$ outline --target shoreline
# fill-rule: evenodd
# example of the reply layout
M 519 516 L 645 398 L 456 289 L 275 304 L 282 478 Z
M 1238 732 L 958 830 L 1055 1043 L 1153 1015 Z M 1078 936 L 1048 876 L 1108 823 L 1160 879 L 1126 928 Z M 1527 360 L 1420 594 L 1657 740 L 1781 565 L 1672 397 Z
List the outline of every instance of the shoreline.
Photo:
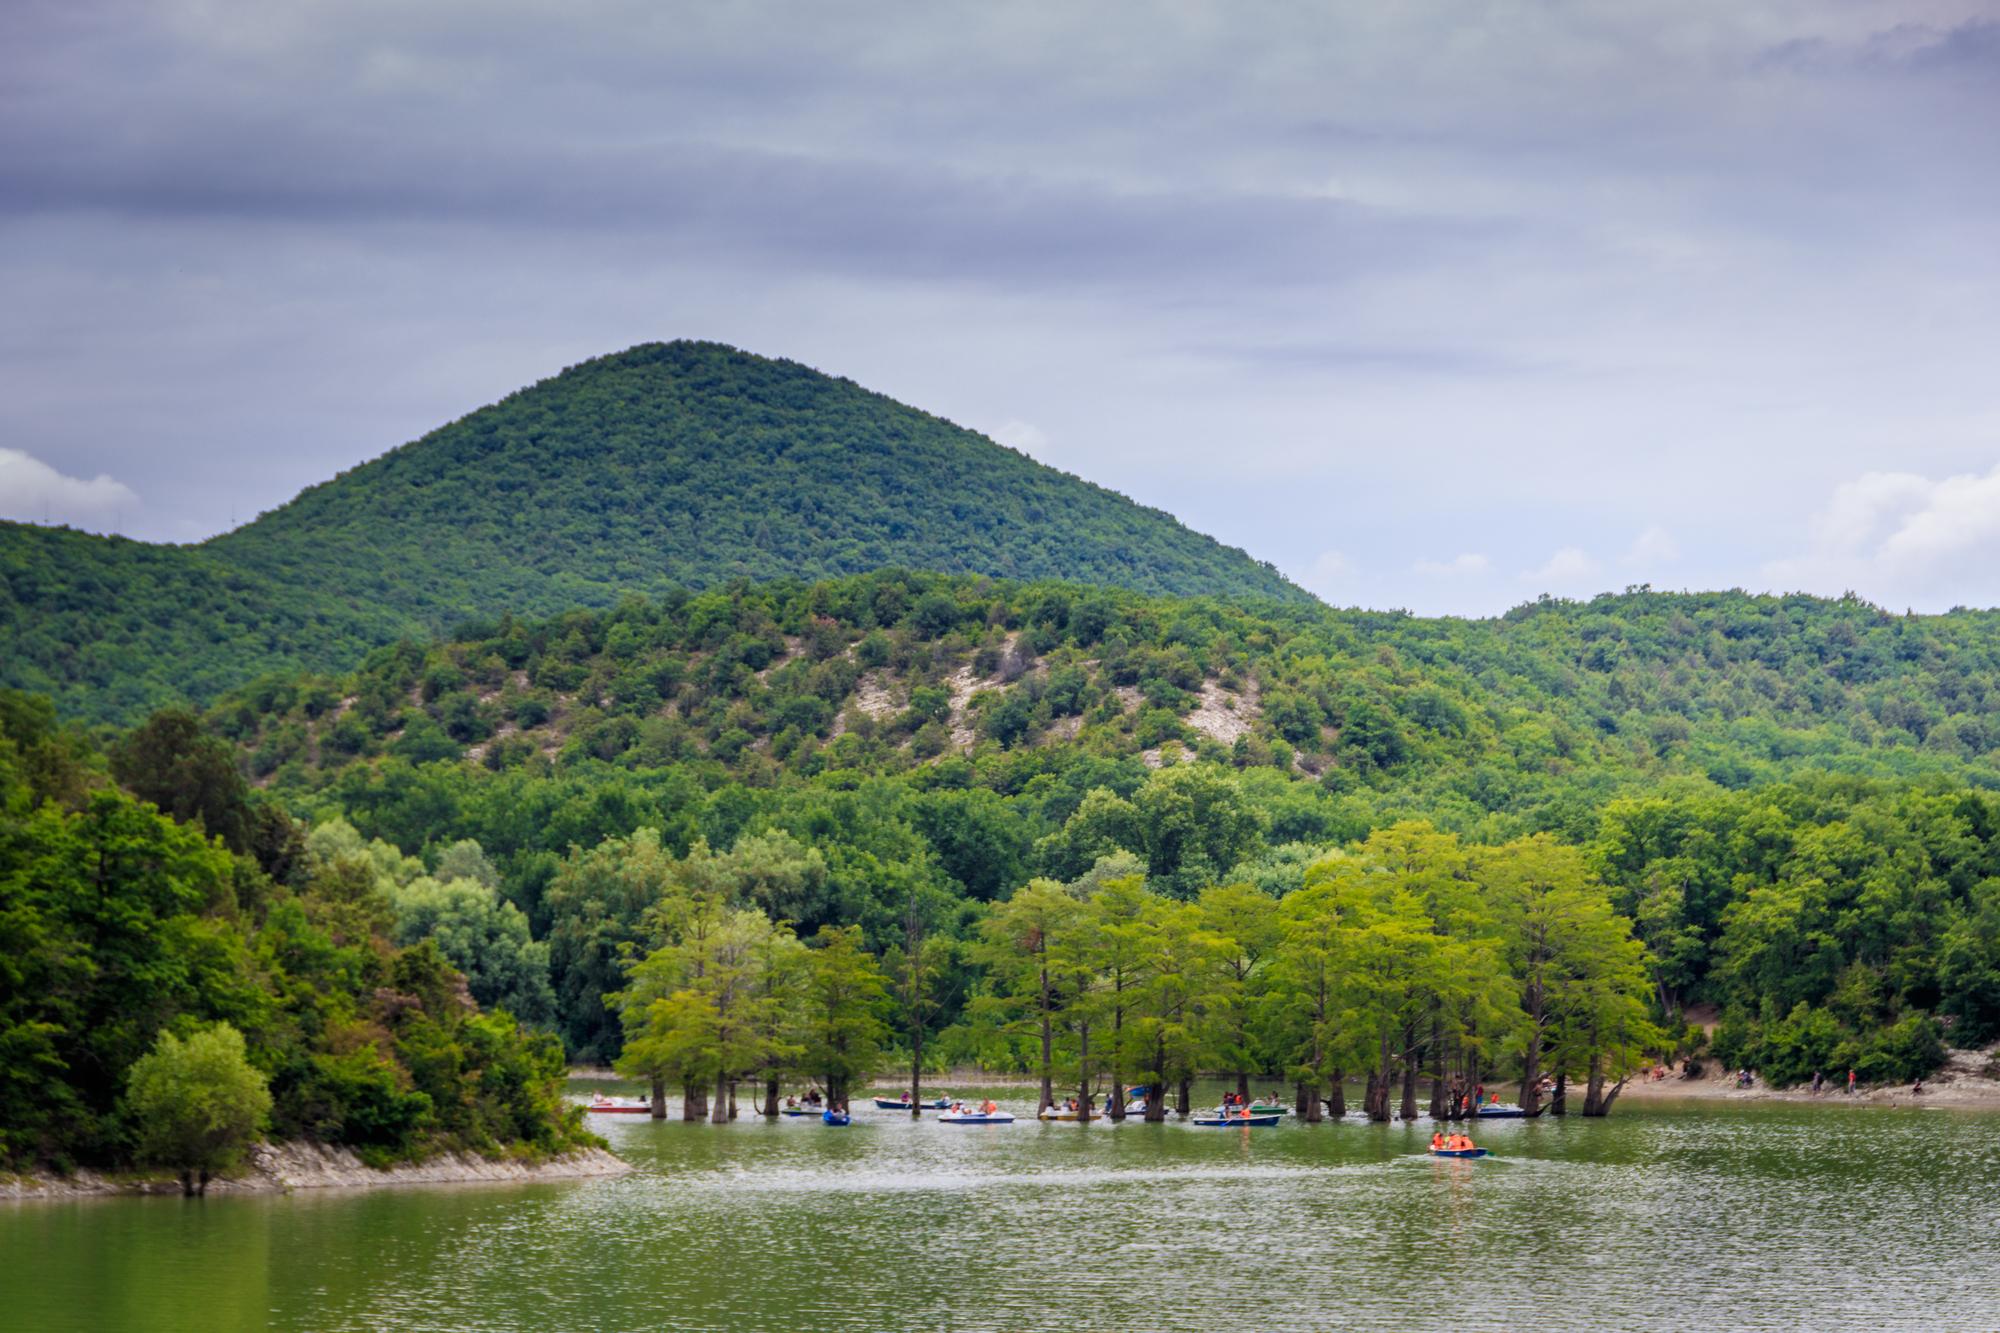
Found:
M 418 1163 L 406 1163 L 382 1169 L 367 1167 L 352 1150 L 302 1142 L 254 1145 L 242 1172 L 210 1181 L 208 1194 L 280 1194 L 309 1189 L 359 1189 L 428 1184 L 511 1183 L 612 1177 L 629 1173 L 634 1168 L 604 1148 L 587 1148 L 539 1162 L 485 1158 L 471 1153 L 445 1153 Z M 81 1170 L 66 1176 L 42 1170 L 15 1176 L 0 1176 L 0 1201 L 17 1202 L 147 1195 L 181 1195 L 179 1179 L 170 1173 L 132 1174 Z
M 1817 1096 L 1808 1085 L 1777 1089 L 1758 1078 L 1750 1088 L 1737 1089 L 1732 1072 L 1718 1068 L 1696 1080 L 1675 1074 L 1658 1081 L 1635 1075 L 1620 1094 L 1619 1101 L 1769 1101 L 1875 1107 L 1930 1106 L 2000 1110 L 2000 1078 L 1985 1072 L 2000 1067 L 2000 1044 L 1978 1050 L 1951 1049 L 1945 1064 L 1924 1085 L 1924 1093 L 1913 1097 L 1907 1084 L 1861 1085 L 1851 1097 L 1832 1082 Z M 924 1075 L 925 1092 L 954 1089 L 1039 1089 L 1039 1078 L 1029 1074 L 954 1069 L 945 1073 Z M 895 1095 L 905 1084 L 897 1075 L 882 1075 L 855 1089 L 855 1096 Z M 571 1080 L 632 1082 L 603 1067 L 577 1066 L 567 1072 Z M 1513 1101 L 1519 1102 L 1519 1083 L 1503 1082 L 1489 1085 L 1490 1091 L 1514 1092 Z M 1582 1085 L 1572 1085 L 1570 1092 L 1575 1106 L 1581 1106 Z M 1203 1082 L 1230 1081 L 1234 1075 L 1207 1075 Z M 1253 1088 L 1270 1084 L 1270 1076 L 1253 1076 Z M 1058 1097 L 1074 1090 L 1058 1082 Z M 1427 1103 L 1428 1083 L 1421 1088 L 1420 1100 Z M 1289 1101 L 1289 1085 L 1283 1089 Z

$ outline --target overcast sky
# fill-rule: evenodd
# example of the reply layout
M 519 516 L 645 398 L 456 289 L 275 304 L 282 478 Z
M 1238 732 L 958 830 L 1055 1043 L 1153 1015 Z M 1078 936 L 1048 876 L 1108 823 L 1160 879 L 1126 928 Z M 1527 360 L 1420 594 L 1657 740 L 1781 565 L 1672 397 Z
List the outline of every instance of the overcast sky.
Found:
M 0 6 L 0 515 L 175 541 L 198 540 L 562 366 L 641 341 L 696 336 L 807 362 L 963 423 L 1262 555 L 1332 602 L 1488 615 L 1543 592 L 1574 596 L 1632 584 L 1860 593 L 1897 609 L 2000 604 L 2000 0 L 1545 4 L 723 4 L 358 0 L 8 0 Z

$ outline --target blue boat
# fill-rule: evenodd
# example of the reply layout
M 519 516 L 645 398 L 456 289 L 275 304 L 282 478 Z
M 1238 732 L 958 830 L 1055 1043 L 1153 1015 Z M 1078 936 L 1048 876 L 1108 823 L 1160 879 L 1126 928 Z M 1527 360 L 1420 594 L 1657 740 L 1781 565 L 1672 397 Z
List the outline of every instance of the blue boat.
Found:
M 1479 1118 L 1527 1118 L 1527 1113 L 1516 1105 L 1504 1105 L 1489 1103 L 1480 1106 L 1476 1113 Z
M 827 1110 L 822 1115 L 823 1123 L 829 1126 L 846 1126 L 850 1124 L 850 1115 L 846 1112 Z
M 1191 1117 L 1189 1124 L 1199 1127 L 1274 1127 L 1281 1123 L 1282 1116 L 1278 1114 L 1227 1115 L 1216 1113 L 1200 1113 Z
M 1482 1158 L 1488 1155 L 1488 1150 L 1481 1148 L 1472 1148 L 1468 1149 L 1431 1149 L 1430 1154 L 1436 1157 L 1467 1159 L 1475 1159 Z

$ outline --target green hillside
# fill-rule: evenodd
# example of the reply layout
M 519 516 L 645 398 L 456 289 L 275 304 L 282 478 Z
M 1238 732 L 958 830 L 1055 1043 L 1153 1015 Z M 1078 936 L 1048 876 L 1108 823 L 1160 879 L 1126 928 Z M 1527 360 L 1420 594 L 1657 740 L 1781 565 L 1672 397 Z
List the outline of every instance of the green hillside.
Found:
M 823 577 L 897 567 L 1031 579 L 1056 577 L 1155 592 L 1310 600 L 1272 568 L 1109 491 L 1051 469 L 960 427 L 802 366 L 700 342 L 646 345 L 577 366 L 319 486 L 243 528 L 192 548 L 161 547 L 14 524 L 0 525 L 0 683 L 51 693 L 72 714 L 114 721 L 178 696 L 200 700 L 270 670 L 351 666 L 363 647 L 437 632 L 472 616 L 545 614 L 744 578 Z
M 220 701 L 211 714 L 258 779 L 308 787 L 381 757 L 476 760 L 491 769 L 595 761 L 635 769 L 685 763 L 756 783 L 836 769 L 900 772 L 955 753 L 998 765 L 1049 747 L 1158 763 L 1163 750 L 1306 778 L 1340 800 L 1422 799 L 1426 814 L 1465 828 L 1523 818 L 1539 804 L 1685 778 L 1740 789 L 1812 769 L 2000 785 L 2000 616 L 1985 612 L 1902 618 L 1858 601 L 1639 591 L 1582 602 L 1543 601 L 1487 621 L 1146 595 L 1111 589 L 890 572 L 819 583 L 774 581 L 538 620 L 499 619 L 427 648 L 411 643 L 376 652 L 353 674 L 272 679 Z
M 917 900 L 954 950 L 937 1003 L 939 1059 L 1025 1060 L 980 1014 L 982 926 L 1040 876 L 1093 903 L 1136 874 L 1157 911 L 1247 883 L 1289 903 L 1346 865 L 1414 875 L 1406 843 L 1454 867 L 1443 881 L 1501 885 L 1556 841 L 1569 877 L 1603 895 L 1645 947 L 1646 984 L 1671 1035 L 1688 1004 L 1720 1005 L 1727 1019 L 1716 1051 L 1788 1082 L 1839 1061 L 1872 1078 L 1908 1077 L 1941 1059 L 1940 1033 L 1977 1043 L 2000 1028 L 2000 616 L 1895 617 L 1856 600 L 1636 593 L 1528 606 L 1489 622 L 1151 596 L 1073 585 L 886 573 L 826 582 L 747 585 L 535 621 L 499 619 L 445 643 L 384 648 L 352 674 L 268 680 L 219 702 L 206 718 L 272 799 L 430 866 L 472 841 L 549 948 L 559 1024 L 572 1055 L 609 1059 L 622 1037 L 601 996 L 621 986 L 623 949 L 660 947 L 645 914 L 661 883 L 698 883 L 808 934 L 853 926 L 874 954 L 893 962 Z M 1262 1069 L 1290 1058 L 1274 1047 L 1254 1057 Z

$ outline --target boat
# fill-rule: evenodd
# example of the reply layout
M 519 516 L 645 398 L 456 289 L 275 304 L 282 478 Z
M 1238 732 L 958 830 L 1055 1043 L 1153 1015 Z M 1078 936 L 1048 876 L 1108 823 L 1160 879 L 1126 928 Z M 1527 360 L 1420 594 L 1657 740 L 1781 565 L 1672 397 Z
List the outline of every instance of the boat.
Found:
M 649 1114 L 652 1108 L 649 1100 L 645 1098 L 611 1098 L 600 1095 L 594 1096 L 585 1109 L 592 1114 Z
M 817 1108 L 805 1106 L 780 1107 L 779 1115 L 789 1117 L 808 1117 L 820 1115 L 821 1111 Z
M 886 1098 L 877 1096 L 872 1099 L 877 1109 L 895 1111 L 926 1110 L 946 1110 L 950 1104 L 947 1099 L 941 1097 L 920 1101 L 913 1104 L 909 1100 Z
M 1080 1118 L 1079 1112 L 1073 1109 L 1052 1106 L 1042 1109 L 1039 1113 L 1039 1118 L 1046 1121 L 1075 1121 Z
M 1280 1123 L 1281 1115 L 1275 1113 L 1259 1114 L 1253 1112 L 1247 1115 L 1218 1112 L 1195 1113 L 1189 1123 L 1198 1127 L 1274 1127 Z
M 1015 1118 L 1012 1114 L 997 1109 L 991 1110 L 981 1110 L 966 1108 L 959 1106 L 944 1112 L 938 1116 L 939 1123 L 963 1124 L 1012 1124 Z
M 1274 1115 L 1283 1116 L 1291 1113 L 1292 1108 L 1286 1105 L 1257 1102 L 1252 1102 L 1248 1108 L 1252 1115 Z
M 850 1124 L 851 1118 L 850 1113 L 843 1111 L 837 1111 L 829 1109 L 822 1113 L 823 1123 L 829 1126 L 846 1126 Z
M 1488 1155 L 1488 1149 L 1474 1147 L 1467 1149 L 1453 1149 L 1433 1148 L 1429 1150 L 1430 1154 L 1435 1157 L 1467 1159 L 1475 1159 L 1482 1158 Z
M 1514 1118 L 1527 1118 L 1529 1114 L 1517 1105 L 1505 1105 L 1494 1103 L 1487 1103 L 1478 1107 L 1476 1113 L 1477 1117 L 1485 1119 Z

